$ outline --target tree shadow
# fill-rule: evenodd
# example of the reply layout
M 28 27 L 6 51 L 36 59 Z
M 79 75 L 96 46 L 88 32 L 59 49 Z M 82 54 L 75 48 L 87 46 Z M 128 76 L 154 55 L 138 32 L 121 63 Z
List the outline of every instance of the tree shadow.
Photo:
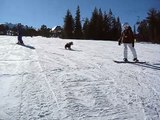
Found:
M 140 66 L 147 68 L 153 69 L 156 70 L 160 70 L 160 63 L 151 64 L 149 63 L 130 63 L 132 64 Z

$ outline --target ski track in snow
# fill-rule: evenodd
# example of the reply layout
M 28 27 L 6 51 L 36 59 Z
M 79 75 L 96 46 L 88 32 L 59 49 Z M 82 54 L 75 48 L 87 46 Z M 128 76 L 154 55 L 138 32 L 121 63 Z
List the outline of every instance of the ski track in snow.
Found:
M 0 36 L 0 97 L 1 101 L 0 106 L 0 120 L 159 120 L 160 118 L 160 58 L 159 56 L 160 52 L 159 45 L 154 44 L 140 43 L 136 43 L 136 49 L 140 60 L 147 61 L 147 64 L 118 64 L 113 62 L 114 58 L 122 59 L 123 47 L 117 45 L 117 42 L 105 41 L 68 40 L 62 40 L 57 38 L 29 37 L 23 37 L 25 44 L 35 47 L 35 49 L 31 49 L 23 46 L 16 45 L 17 39 L 16 37 L 8 36 Z M 65 50 L 63 45 L 69 41 L 74 41 L 73 51 Z M 132 57 L 129 50 L 129 59 L 132 59 Z

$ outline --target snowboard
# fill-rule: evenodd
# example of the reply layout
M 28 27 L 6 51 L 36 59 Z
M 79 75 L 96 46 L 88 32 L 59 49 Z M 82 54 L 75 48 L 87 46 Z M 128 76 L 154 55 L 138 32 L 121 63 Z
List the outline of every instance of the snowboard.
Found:
M 137 61 L 139 62 L 131 61 L 125 61 L 127 62 L 124 61 L 112 60 L 116 63 L 141 63 L 142 64 L 147 62 L 143 61 Z

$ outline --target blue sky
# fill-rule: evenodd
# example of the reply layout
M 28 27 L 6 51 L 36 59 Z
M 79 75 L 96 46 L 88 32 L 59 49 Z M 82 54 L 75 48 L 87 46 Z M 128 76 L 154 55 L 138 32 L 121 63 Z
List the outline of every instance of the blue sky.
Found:
M 0 0 L 0 23 L 8 22 L 15 23 L 21 23 L 25 25 L 32 26 L 36 28 L 40 28 L 40 26 L 44 24 L 51 28 L 57 25 L 59 25 L 63 26 L 64 22 L 64 17 L 66 14 L 67 9 L 69 9 L 74 17 L 76 12 L 77 7 L 79 4 L 81 13 L 81 19 L 86 18 L 86 17 L 90 18 L 93 11 L 95 7 L 100 8 L 103 10 L 101 11 L 106 11 L 108 12 L 110 8 L 116 17 L 120 16 L 121 23 L 126 22 L 130 22 L 131 26 L 135 24 L 138 18 L 141 20 L 145 18 L 147 15 L 148 10 L 151 8 L 155 8 L 160 11 L 160 0 Z

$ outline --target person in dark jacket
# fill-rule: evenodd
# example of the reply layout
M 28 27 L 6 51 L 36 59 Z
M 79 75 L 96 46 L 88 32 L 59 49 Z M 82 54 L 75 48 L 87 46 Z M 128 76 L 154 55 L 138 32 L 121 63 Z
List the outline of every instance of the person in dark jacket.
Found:
M 133 32 L 130 26 L 126 23 L 124 26 L 124 29 L 118 42 L 118 43 L 120 46 L 123 42 L 124 48 L 124 61 L 127 62 L 128 61 L 127 56 L 128 58 L 128 47 L 129 47 L 133 55 L 133 61 L 137 62 L 140 60 L 137 59 L 137 55 L 136 51 L 134 47 L 134 37 Z
M 17 27 L 18 40 L 18 41 L 17 45 L 18 44 L 24 45 L 22 38 L 23 34 L 22 32 L 22 28 L 21 24 L 18 24 Z

